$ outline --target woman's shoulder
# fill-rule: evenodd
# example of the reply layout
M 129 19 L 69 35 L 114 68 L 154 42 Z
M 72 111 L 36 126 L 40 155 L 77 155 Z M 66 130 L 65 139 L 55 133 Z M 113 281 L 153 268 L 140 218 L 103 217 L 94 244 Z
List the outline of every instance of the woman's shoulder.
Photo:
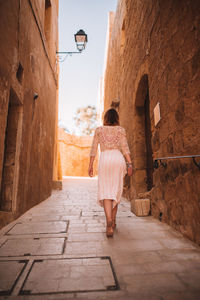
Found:
M 118 125 L 116 126 L 111 126 L 101 125 L 103 126 L 98 126 L 95 131 L 97 132 L 105 130 L 106 131 L 111 129 L 112 130 L 120 131 L 120 132 L 124 133 L 126 132 L 124 128 L 123 127 Z
M 103 126 L 98 126 L 95 131 L 97 131 L 97 132 L 101 130 Z
M 126 133 L 126 131 L 124 127 L 120 126 L 118 126 L 120 132 L 124 134 Z
M 97 128 L 96 126 L 95 133 L 99 133 L 102 129 L 103 126 L 98 126 Z

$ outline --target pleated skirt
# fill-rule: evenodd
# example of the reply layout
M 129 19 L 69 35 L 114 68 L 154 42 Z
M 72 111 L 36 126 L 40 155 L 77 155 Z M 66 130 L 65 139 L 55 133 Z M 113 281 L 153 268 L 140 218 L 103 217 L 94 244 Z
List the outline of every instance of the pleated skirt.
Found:
M 114 200 L 113 203 L 113 207 L 117 204 L 119 204 L 122 195 L 123 189 L 123 179 L 126 173 L 126 163 L 124 157 L 120 151 L 116 149 L 111 149 L 113 150 L 108 150 L 101 152 L 100 157 L 98 171 L 98 201 L 97 201 L 100 206 L 103 206 L 103 200 L 105 199 L 109 199 Z

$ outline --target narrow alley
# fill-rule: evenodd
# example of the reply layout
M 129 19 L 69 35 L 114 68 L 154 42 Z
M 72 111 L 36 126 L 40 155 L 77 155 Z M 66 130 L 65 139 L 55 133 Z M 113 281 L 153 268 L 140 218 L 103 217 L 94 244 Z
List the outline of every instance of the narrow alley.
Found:
M 200 250 L 198 246 L 183 237 L 179 232 L 151 217 L 137 217 L 130 212 L 130 203 L 124 198 L 120 205 L 117 220 L 117 227 L 113 238 L 107 238 L 105 234 L 105 219 L 103 209 L 96 205 L 97 179 L 67 177 L 63 181 L 63 191 L 54 191 L 51 197 L 28 211 L 19 218 L 2 229 L 0 233 L 0 299 L 98 299 L 171 300 L 200 299 Z

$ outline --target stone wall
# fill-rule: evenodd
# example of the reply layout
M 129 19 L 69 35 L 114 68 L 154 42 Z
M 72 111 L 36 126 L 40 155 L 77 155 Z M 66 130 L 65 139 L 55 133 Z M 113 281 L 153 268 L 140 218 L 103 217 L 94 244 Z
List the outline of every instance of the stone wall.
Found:
M 58 135 L 59 143 L 60 155 L 62 174 L 64 176 L 83 176 L 88 177 L 89 155 L 93 138 L 92 136 L 77 136 L 69 134 L 66 133 L 63 129 L 59 128 Z M 98 155 L 97 155 L 94 162 L 94 175 L 97 175 L 98 161 Z
M 55 145 L 57 101 L 57 82 L 58 76 L 57 72 L 56 53 L 58 38 L 58 0 L 28 0 L 24 1 L 16 0 L 11 0 L 7 1 L 0 1 L 0 134 L 0 226 L 4 225 L 38 203 L 50 196 L 52 187 L 53 169 L 53 164 L 55 149 Z
M 151 200 L 151 214 L 174 227 L 195 242 L 200 243 L 200 171 L 194 164 L 191 158 L 168 160 L 166 169 L 162 166 L 153 170 L 153 159 L 160 157 L 192 155 L 200 154 L 199 134 L 200 130 L 200 94 L 199 90 L 200 82 L 200 6 L 198 0 L 168 1 L 123 0 L 119 2 L 111 32 L 108 45 L 107 64 L 104 76 L 104 100 L 105 110 L 110 107 L 114 99 L 120 99 L 119 111 L 121 124 L 126 130 L 132 158 L 134 162 L 134 174 L 130 180 L 126 180 L 126 194 L 131 200 L 148 196 Z M 159 102 L 160 108 L 161 120 L 155 125 L 154 109 Z

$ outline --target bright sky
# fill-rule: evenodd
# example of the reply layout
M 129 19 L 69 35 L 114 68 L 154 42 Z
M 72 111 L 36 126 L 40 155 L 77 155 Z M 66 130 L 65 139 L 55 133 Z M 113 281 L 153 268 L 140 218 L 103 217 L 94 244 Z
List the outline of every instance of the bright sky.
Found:
M 74 39 L 74 35 L 79 29 L 83 29 L 88 36 L 88 42 L 84 51 L 80 54 L 76 54 L 67 57 L 65 61 L 60 64 L 59 100 L 59 117 L 60 123 L 66 127 L 72 132 L 76 133 L 73 118 L 77 108 L 89 105 L 97 105 L 97 99 L 100 77 L 102 77 L 105 52 L 106 37 L 108 21 L 108 15 L 109 11 L 116 11 L 117 0 L 59 0 L 59 51 L 76 51 L 76 45 Z

